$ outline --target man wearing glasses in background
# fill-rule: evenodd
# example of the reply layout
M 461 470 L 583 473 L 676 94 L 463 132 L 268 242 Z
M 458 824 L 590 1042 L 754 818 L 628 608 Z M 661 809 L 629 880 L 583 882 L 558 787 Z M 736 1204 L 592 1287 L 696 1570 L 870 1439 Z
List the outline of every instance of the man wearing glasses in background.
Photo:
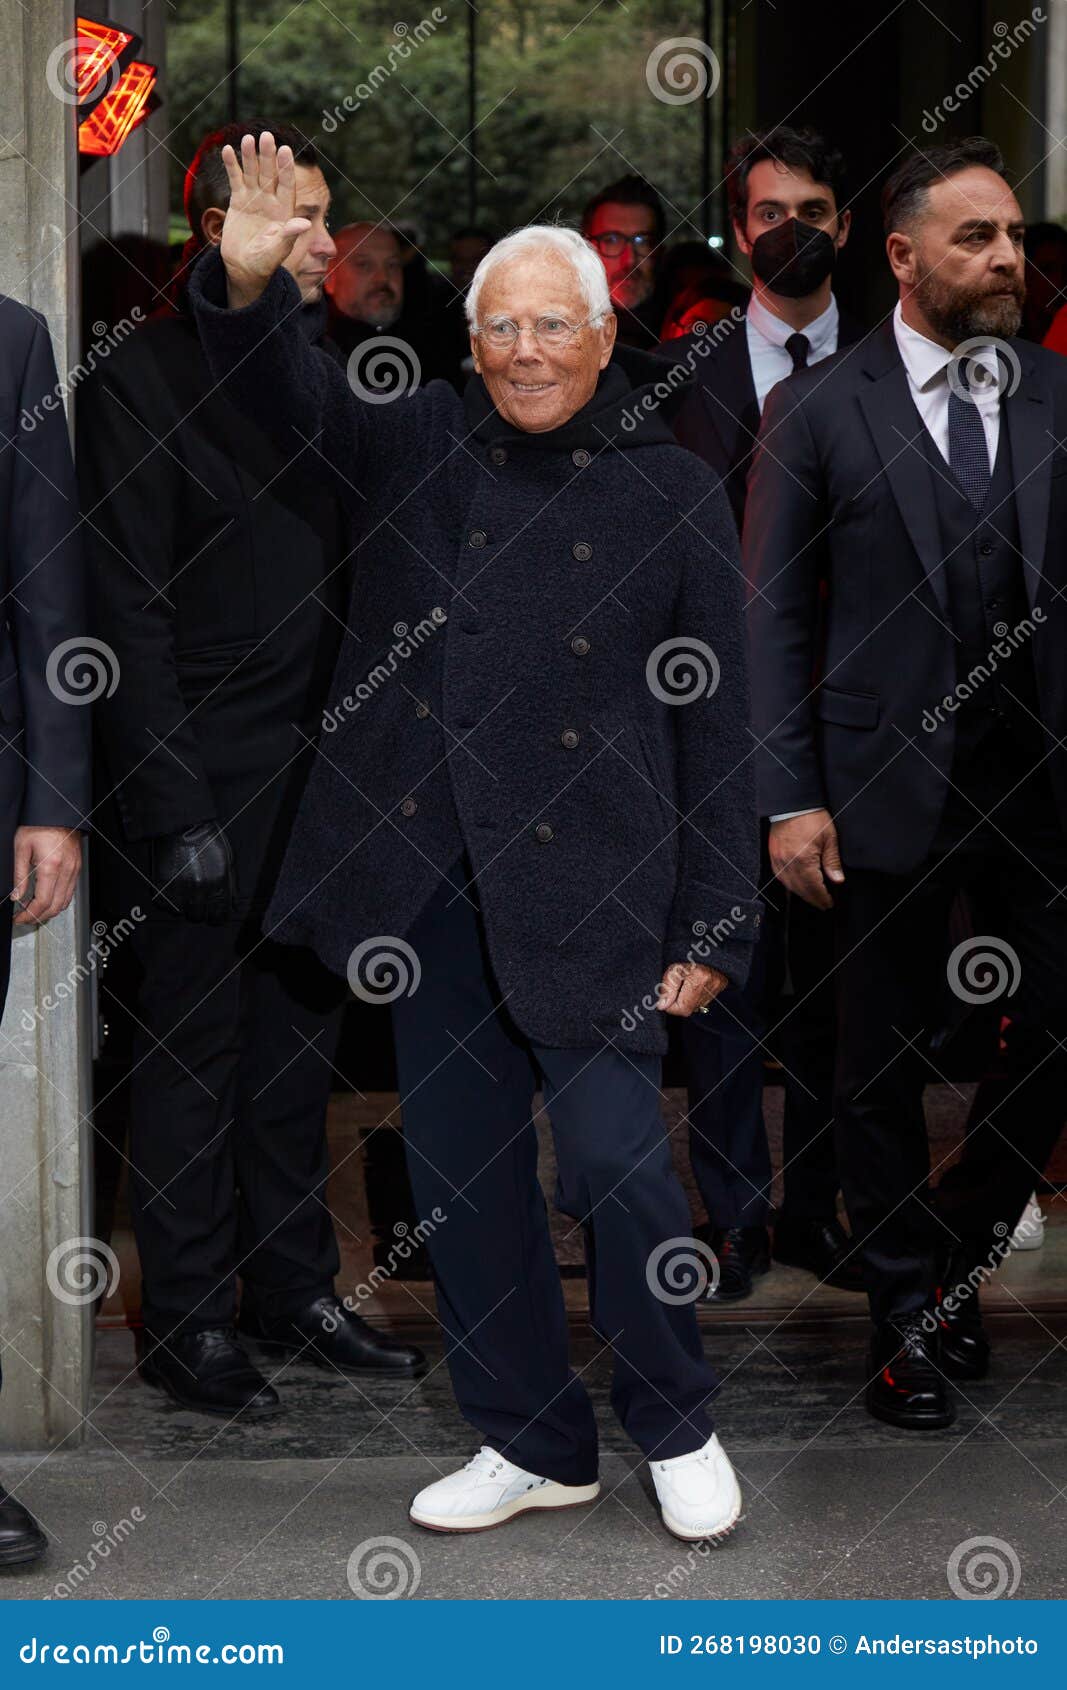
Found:
M 581 225 L 583 235 L 598 252 L 604 266 L 617 323 L 617 344 L 651 348 L 657 344 L 666 304 L 659 289 L 659 262 L 665 231 L 665 218 L 661 201 L 652 186 L 637 175 L 628 175 L 602 189 L 584 208 Z

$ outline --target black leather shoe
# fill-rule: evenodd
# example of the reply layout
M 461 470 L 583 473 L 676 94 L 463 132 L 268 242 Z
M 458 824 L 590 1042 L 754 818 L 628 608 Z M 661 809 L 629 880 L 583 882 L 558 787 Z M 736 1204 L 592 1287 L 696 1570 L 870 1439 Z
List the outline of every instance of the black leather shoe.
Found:
M 754 1279 L 766 1273 L 770 1266 L 769 1233 L 764 1225 L 711 1230 L 710 1241 L 719 1263 L 718 1282 L 708 1288 L 707 1300 L 716 1304 L 742 1300 L 752 1293 Z
M 945 1428 L 953 1423 L 957 1415 L 940 1370 L 939 1342 L 936 1325 L 919 1314 L 904 1317 L 876 1328 L 871 1343 L 869 1359 L 870 1377 L 866 1394 L 867 1409 L 872 1416 L 895 1426 L 916 1430 Z
M 139 1370 L 143 1380 L 162 1389 L 183 1407 L 225 1417 L 264 1418 L 277 1413 L 282 1406 L 278 1395 L 255 1367 L 238 1341 L 233 1326 L 177 1333 L 163 1341 L 145 1327 Z
M 340 1299 L 331 1292 L 316 1299 L 292 1316 L 268 1319 L 252 1310 L 242 1308 L 238 1324 L 240 1332 L 272 1348 L 300 1353 L 320 1365 L 348 1372 L 383 1373 L 416 1378 L 426 1371 L 426 1358 L 422 1350 L 382 1335 L 357 1314 L 347 1309 Z
M 0 1566 L 14 1565 L 38 1560 L 47 1550 L 47 1538 L 30 1513 L 0 1486 Z
M 979 1298 L 981 1251 L 965 1240 L 951 1252 L 945 1263 L 937 1290 L 934 1310 L 940 1327 L 940 1345 L 942 1365 L 946 1373 L 955 1378 L 975 1380 L 985 1377 L 989 1369 L 991 1346 L 981 1318 Z
M 773 1256 L 775 1261 L 812 1272 L 820 1282 L 840 1289 L 861 1292 L 865 1289 L 861 1257 L 858 1248 L 836 1219 L 794 1219 L 782 1212 L 777 1218 L 773 1235 Z

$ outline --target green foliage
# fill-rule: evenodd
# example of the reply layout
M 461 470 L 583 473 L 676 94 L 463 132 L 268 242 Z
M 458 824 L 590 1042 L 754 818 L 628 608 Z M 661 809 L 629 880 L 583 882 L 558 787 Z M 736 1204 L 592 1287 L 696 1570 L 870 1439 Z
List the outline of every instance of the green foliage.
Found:
M 702 100 L 674 106 L 654 98 L 645 79 L 647 56 L 662 39 L 701 33 L 701 7 L 690 0 L 674 5 L 655 0 L 508 0 L 487 0 L 478 7 L 476 135 L 468 138 L 468 7 L 462 0 L 439 0 L 436 23 L 433 0 L 420 0 L 401 18 L 395 0 L 261 0 L 241 6 L 237 114 L 297 122 L 319 145 L 335 199 L 334 226 L 358 218 L 391 218 L 415 222 L 427 252 L 443 253 L 449 230 L 474 218 L 496 234 L 537 217 L 574 219 L 592 191 L 633 169 L 651 178 L 668 204 L 669 227 L 680 235 L 700 195 Z M 165 97 L 173 158 L 172 205 L 180 210 L 182 169 L 204 133 L 230 117 L 224 0 L 173 0 L 168 12 L 168 55 Z

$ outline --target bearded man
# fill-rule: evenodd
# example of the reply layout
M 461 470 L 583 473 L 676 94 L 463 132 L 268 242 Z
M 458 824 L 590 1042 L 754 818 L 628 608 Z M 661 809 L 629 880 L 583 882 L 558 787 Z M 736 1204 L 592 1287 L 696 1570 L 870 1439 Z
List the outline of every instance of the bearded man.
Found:
M 899 286 L 899 303 L 880 333 L 775 387 L 766 406 L 747 502 L 744 539 L 756 737 L 761 742 L 760 811 L 770 819 L 770 862 L 782 883 L 815 905 L 835 904 L 839 1011 L 835 1114 L 842 1185 L 855 1236 L 861 1241 L 874 1325 L 866 1406 L 878 1418 L 911 1429 L 946 1427 L 955 1415 L 944 1377 L 979 1378 L 990 1362 L 976 1288 L 1019 1216 L 1063 1125 L 1067 847 L 1067 670 L 1063 662 L 1067 555 L 1067 364 L 1017 338 L 1023 296 L 1023 217 L 995 145 L 977 136 L 906 159 L 883 192 L 887 256 Z M 951 953 L 947 984 L 968 1003 L 1003 992 L 1012 1076 L 1002 1101 L 977 1120 L 967 1154 L 927 1201 L 930 1159 L 921 1096 L 927 1070 L 914 1052 L 929 1033 L 945 983 L 946 918 L 959 888 L 980 913 L 979 937 Z

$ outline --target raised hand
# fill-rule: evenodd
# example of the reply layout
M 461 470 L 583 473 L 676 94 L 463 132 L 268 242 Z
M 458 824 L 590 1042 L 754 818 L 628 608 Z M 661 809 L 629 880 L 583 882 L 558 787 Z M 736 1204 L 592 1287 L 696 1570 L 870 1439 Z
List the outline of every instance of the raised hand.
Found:
M 259 298 L 274 272 L 284 263 L 299 236 L 311 226 L 307 219 L 294 216 L 296 200 L 296 172 L 292 149 L 286 145 L 277 150 L 272 134 L 263 132 L 258 145 L 251 134 L 242 137 L 239 160 L 230 144 L 223 147 L 221 155 L 229 180 L 230 196 L 221 238 L 221 254 L 227 273 L 229 303 L 232 308 L 244 306 Z

